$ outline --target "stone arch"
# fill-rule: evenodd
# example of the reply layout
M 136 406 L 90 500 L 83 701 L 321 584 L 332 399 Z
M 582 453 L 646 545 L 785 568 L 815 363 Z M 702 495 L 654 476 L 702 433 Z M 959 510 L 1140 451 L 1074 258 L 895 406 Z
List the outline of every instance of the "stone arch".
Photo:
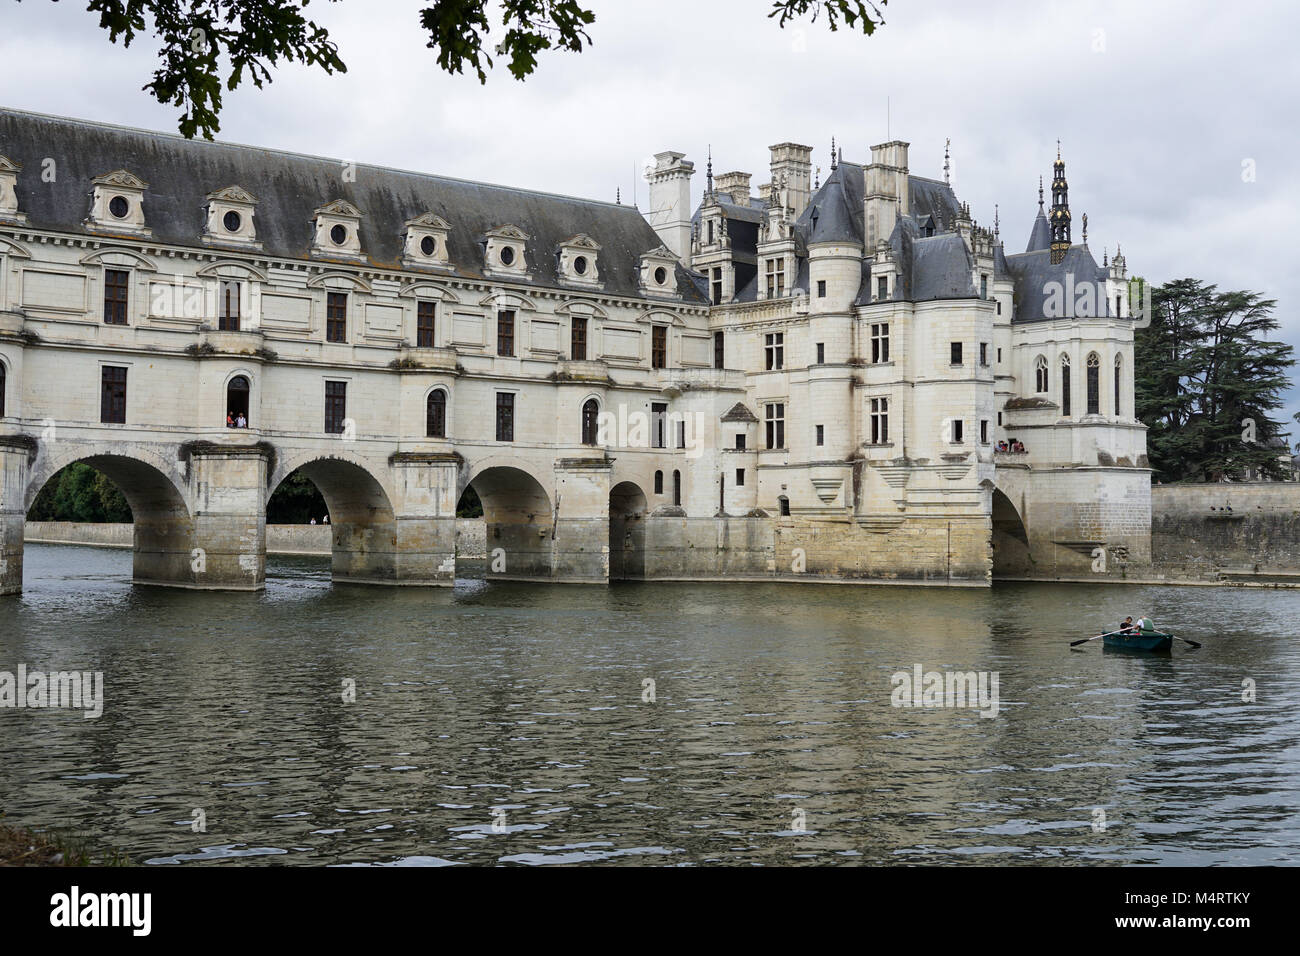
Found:
M 473 487 L 483 506 L 486 540 L 488 578 L 530 580 L 551 577 L 553 569 L 554 511 L 550 494 L 527 466 L 517 459 L 502 457 L 483 460 L 466 478 L 462 487 Z
M 308 453 L 286 459 L 267 486 L 267 501 L 287 476 L 299 470 L 318 488 L 328 507 L 331 530 L 332 578 L 337 582 L 398 584 L 397 522 L 390 487 L 373 472 L 369 464 L 347 455 Z
M 625 480 L 614 485 L 610 490 L 609 505 L 609 580 L 639 580 L 645 577 L 646 520 L 649 509 L 648 499 L 642 488 L 634 482 Z
M 991 490 L 991 543 L 994 576 L 1018 576 L 1027 574 L 1033 569 L 1033 563 L 1026 524 L 1020 511 L 1010 497 L 1000 488 L 994 486 Z
M 184 462 L 166 461 L 154 450 L 146 447 L 69 441 L 57 443 L 56 450 L 39 454 L 29 474 L 24 500 L 24 515 L 31 508 L 42 488 L 64 468 L 76 462 L 83 462 L 104 475 L 117 486 L 131 507 L 133 520 L 133 579 L 136 583 L 205 586 L 201 576 L 206 570 L 206 562 L 195 555 L 195 519 L 180 470 Z

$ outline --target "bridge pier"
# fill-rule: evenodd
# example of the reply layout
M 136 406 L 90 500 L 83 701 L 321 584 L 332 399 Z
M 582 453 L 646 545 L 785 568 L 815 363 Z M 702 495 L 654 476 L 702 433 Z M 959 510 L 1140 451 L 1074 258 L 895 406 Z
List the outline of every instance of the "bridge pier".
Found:
M 604 584 L 608 582 L 610 569 L 610 517 L 609 513 L 612 461 L 604 456 L 598 458 L 560 458 L 555 462 L 556 498 L 553 550 L 553 579 L 562 582 Z
M 265 490 L 273 452 L 268 445 L 229 446 L 203 442 L 182 446 L 181 459 L 188 463 L 187 482 L 193 503 L 190 548 L 184 569 L 160 567 L 157 574 L 142 575 L 139 555 L 146 550 L 140 514 L 136 516 L 137 582 L 220 590 L 261 590 L 265 585 Z M 146 520 L 145 534 L 175 534 L 176 525 L 151 531 Z
M 396 453 L 389 459 L 394 475 L 395 549 L 392 583 L 402 585 L 453 586 L 455 581 L 457 488 L 460 457 L 453 453 Z
M 25 498 L 30 464 L 37 447 L 34 439 L 17 435 L 0 435 L 0 595 L 18 594 L 22 591 L 25 512 Z

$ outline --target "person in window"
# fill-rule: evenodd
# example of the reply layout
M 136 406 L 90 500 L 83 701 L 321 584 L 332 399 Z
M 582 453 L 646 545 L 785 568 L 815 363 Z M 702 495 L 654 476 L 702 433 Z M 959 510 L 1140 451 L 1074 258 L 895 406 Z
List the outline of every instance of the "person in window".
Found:
M 309 520 L 311 525 L 316 525 L 317 523 L 316 519 L 317 518 L 313 517 Z
M 329 524 L 330 522 L 329 515 L 327 514 L 323 516 L 322 523 L 325 524 Z
M 245 429 L 248 427 L 247 417 L 241 412 L 238 417 L 236 423 L 236 428 Z
M 233 412 L 228 412 L 226 423 L 226 427 L 231 428 L 235 428 L 235 423 L 233 415 Z

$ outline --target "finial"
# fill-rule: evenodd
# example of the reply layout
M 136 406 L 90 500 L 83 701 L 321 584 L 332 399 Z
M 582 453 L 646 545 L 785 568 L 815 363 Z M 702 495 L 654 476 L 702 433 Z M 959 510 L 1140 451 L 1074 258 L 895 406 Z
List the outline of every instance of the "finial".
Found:
M 995 203 L 995 220 L 993 233 L 995 240 L 999 238 L 1000 230 L 999 207 Z
M 820 188 L 820 166 L 815 167 L 814 191 Z
M 1058 163 L 1061 159 L 1061 149 L 1060 140 L 1058 137 L 1057 142 L 1057 157 Z
M 837 165 L 843 161 L 842 146 L 838 150 L 837 161 Z
M 1044 201 L 1043 194 L 1043 182 L 1041 174 L 1038 180 L 1040 180 L 1038 189 L 1039 197 L 1038 201 L 1040 208 L 1040 212 L 1041 214 Z
M 708 151 L 706 190 L 706 195 L 712 195 L 713 191 L 713 177 L 711 151 L 711 144 L 708 144 Z
M 944 167 L 944 181 L 946 185 L 950 185 L 950 145 L 951 141 L 950 138 L 946 140 L 945 146 Z
M 1085 212 L 1082 216 L 1082 240 L 1085 246 L 1087 242 L 1088 222 L 1088 217 Z
M 831 171 L 834 172 L 837 167 L 837 152 L 835 138 L 836 137 L 832 136 L 831 149 Z
M 1103 267 L 1107 267 L 1109 265 L 1108 258 L 1108 253 L 1105 246 L 1104 248 L 1103 253 Z
M 616 204 L 621 204 L 621 187 L 616 187 Z

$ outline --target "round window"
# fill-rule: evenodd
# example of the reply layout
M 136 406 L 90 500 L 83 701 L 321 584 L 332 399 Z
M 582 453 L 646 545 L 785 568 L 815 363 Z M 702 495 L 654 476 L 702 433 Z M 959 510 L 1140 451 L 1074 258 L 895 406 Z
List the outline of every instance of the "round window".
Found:
M 504 265 L 509 266 L 514 262 L 515 254 L 513 247 L 505 246 L 500 251 L 499 256 L 500 260 Z
M 585 275 L 588 266 L 587 259 L 584 257 L 580 256 L 575 259 L 573 264 L 574 270 L 577 275 Z
M 333 226 L 330 232 L 331 240 L 337 245 L 343 245 L 347 240 L 348 236 L 348 232 L 345 226 L 338 224 Z
M 226 212 L 223 218 L 223 224 L 227 232 L 233 233 L 238 232 L 242 224 L 242 218 L 238 212 L 232 210 Z
M 655 268 L 654 277 L 656 283 L 662 285 L 667 281 L 667 273 L 664 267 Z
M 109 206 L 109 210 L 112 215 L 117 218 L 122 219 L 128 215 L 130 207 L 127 199 L 121 196 L 115 196 L 110 201 Z
M 421 239 L 420 246 L 421 252 L 428 257 L 432 257 L 436 253 L 437 247 L 437 241 L 431 236 L 426 236 Z

